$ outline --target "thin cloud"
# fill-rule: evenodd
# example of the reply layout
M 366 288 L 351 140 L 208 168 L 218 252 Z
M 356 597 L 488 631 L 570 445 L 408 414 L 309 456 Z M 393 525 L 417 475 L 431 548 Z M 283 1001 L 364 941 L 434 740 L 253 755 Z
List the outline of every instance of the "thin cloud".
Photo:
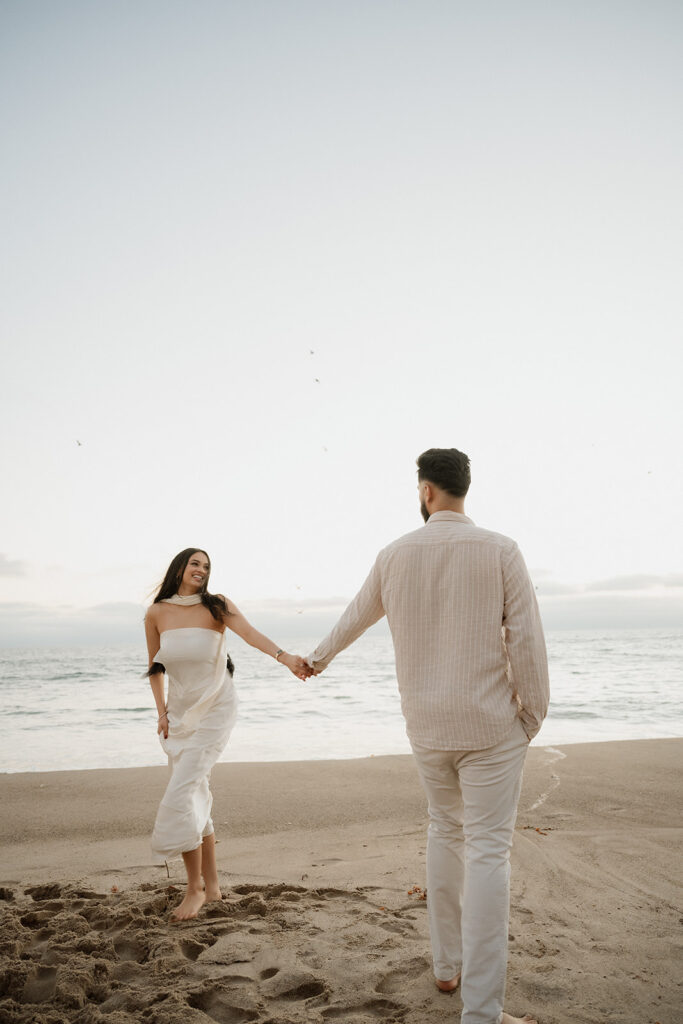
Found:
M 256 612 L 261 611 L 267 613 L 288 613 L 293 609 L 314 612 L 344 609 L 351 599 L 350 597 L 333 596 L 328 598 L 302 598 L 298 600 L 294 598 L 266 599 L 240 602 L 240 608 L 247 609 Z
M 12 576 L 17 577 L 26 575 L 28 570 L 27 562 L 9 559 L 4 553 L 0 553 L 0 576 Z
M 680 628 L 683 624 L 683 578 L 675 573 L 668 576 L 634 577 L 649 583 L 633 588 L 633 577 L 615 577 L 622 585 L 618 592 L 601 591 L 547 581 L 548 592 L 537 591 L 543 620 L 547 629 L 622 628 Z M 28 602 L 16 603 L 0 602 L 0 647 L 60 647 L 117 644 L 137 644 L 144 653 L 143 619 L 145 606 L 132 602 L 110 602 L 84 608 L 71 605 L 49 606 Z M 348 602 L 345 597 L 302 600 L 280 599 L 246 602 L 240 605 L 256 628 L 275 638 L 284 645 L 296 645 L 298 637 L 314 644 L 329 632 Z M 374 633 L 389 634 L 385 619 L 372 628 Z
M 665 596 L 653 594 L 645 595 L 623 592 L 619 594 L 587 593 L 540 600 L 541 616 L 546 630 L 601 629 L 641 629 L 646 628 L 669 629 L 680 629 L 683 622 L 683 599 L 671 593 Z
M 600 580 L 583 583 L 569 583 L 559 580 L 548 578 L 549 574 L 544 571 L 531 570 L 530 574 L 538 597 L 555 597 L 595 593 L 634 592 L 658 591 L 663 588 L 668 589 L 683 588 L 683 573 L 659 574 L 640 574 L 620 575 Z
M 144 613 L 144 607 L 130 602 L 109 602 L 100 604 L 91 607 L 85 610 L 85 614 L 94 619 L 101 621 L 110 621 L 114 620 L 128 622 L 134 620 L 139 622 Z
M 582 592 L 583 587 L 576 585 L 563 583 L 559 581 L 549 580 L 542 580 L 534 587 L 538 596 L 557 596 L 574 594 Z
M 144 644 L 143 623 L 145 607 L 131 602 L 111 602 L 85 608 L 68 605 L 48 606 L 30 602 L 16 603 L 0 603 L 0 647 L 35 647 L 125 643 Z M 301 602 L 285 599 L 267 601 L 241 602 L 240 607 L 258 630 L 277 637 L 283 644 L 299 637 L 315 640 L 320 639 L 331 629 L 348 602 L 345 597 L 310 599 Z
M 622 575 L 591 583 L 586 587 L 587 591 L 595 592 L 618 591 L 640 591 L 661 588 L 683 587 L 683 573 L 662 575 L 646 574 Z
M 16 603 L 0 603 L 0 647 L 59 647 L 87 644 L 124 643 L 141 641 L 144 609 L 141 605 L 127 602 L 111 603 L 83 609 L 68 605 L 48 606 L 30 602 Z

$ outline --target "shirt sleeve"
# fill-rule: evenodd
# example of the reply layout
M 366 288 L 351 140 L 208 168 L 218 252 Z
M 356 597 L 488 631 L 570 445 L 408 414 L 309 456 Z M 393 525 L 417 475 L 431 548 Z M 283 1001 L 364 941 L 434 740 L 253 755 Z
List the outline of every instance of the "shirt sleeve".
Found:
M 542 624 L 533 585 L 518 545 L 514 544 L 503 555 L 502 561 L 504 588 L 504 604 L 503 625 L 505 629 L 505 642 L 511 670 L 511 681 L 521 704 L 520 717 L 524 728 L 530 740 L 537 734 L 546 715 L 549 702 L 549 682 L 547 656 Z
M 310 666 L 319 671 L 324 670 L 334 657 L 350 645 L 385 614 L 381 596 L 381 577 L 378 558 L 358 593 L 348 606 L 333 629 L 310 655 L 305 659 Z

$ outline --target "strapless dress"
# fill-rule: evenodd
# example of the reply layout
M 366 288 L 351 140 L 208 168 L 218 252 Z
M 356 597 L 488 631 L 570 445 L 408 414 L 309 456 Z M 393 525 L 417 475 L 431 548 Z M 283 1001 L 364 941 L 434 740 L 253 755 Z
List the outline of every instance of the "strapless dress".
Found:
M 171 769 L 171 776 L 157 813 L 152 838 L 153 863 L 161 864 L 201 845 L 202 839 L 215 831 L 211 815 L 212 799 L 209 784 L 211 770 L 225 748 L 236 719 L 238 702 L 232 679 L 226 668 L 227 635 L 208 628 L 186 627 L 164 631 L 160 635 L 160 648 L 153 660 L 164 665 L 168 680 L 168 738 L 159 737 Z

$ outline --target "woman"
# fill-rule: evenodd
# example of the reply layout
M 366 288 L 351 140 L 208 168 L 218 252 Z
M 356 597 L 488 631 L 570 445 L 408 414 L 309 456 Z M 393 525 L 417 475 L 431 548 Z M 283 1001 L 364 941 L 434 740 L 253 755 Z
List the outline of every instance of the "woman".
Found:
M 158 712 L 158 733 L 172 773 L 155 821 L 152 843 L 155 864 L 182 855 L 187 873 L 187 892 L 172 917 L 177 921 L 195 917 L 205 901 L 222 899 L 216 869 L 214 828 L 210 812 L 213 799 L 209 787 L 209 773 L 225 747 L 236 718 L 237 700 L 232 680 L 233 665 L 227 653 L 227 626 L 250 644 L 281 663 L 302 680 L 312 673 L 302 658 L 287 653 L 253 627 L 227 597 L 209 594 L 208 584 L 211 567 L 209 556 L 202 549 L 187 548 L 174 557 L 144 620 L 150 664 L 148 673 Z M 164 672 L 168 677 L 168 704 L 164 697 Z

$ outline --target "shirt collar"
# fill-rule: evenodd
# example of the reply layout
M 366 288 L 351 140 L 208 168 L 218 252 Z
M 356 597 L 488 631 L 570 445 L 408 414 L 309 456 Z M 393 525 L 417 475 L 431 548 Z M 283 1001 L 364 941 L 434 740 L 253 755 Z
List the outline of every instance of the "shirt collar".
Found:
M 427 521 L 427 525 L 434 522 L 445 521 L 467 523 L 465 524 L 475 525 L 473 520 L 464 514 L 448 510 L 434 512 Z

